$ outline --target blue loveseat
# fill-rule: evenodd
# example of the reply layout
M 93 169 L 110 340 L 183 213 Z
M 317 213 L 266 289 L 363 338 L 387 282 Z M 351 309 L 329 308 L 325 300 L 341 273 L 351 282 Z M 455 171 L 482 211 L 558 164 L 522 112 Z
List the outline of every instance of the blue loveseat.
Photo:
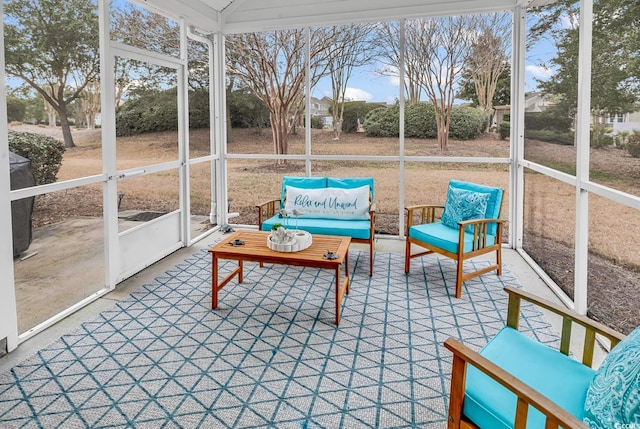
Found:
M 369 276 L 373 274 L 375 209 L 374 200 L 374 179 L 370 177 L 336 178 L 332 177 L 311 177 L 283 176 L 280 198 L 267 201 L 258 205 L 258 227 L 264 231 L 270 231 L 276 223 L 285 224 L 290 228 L 297 228 L 313 234 L 344 236 L 350 236 L 353 242 L 369 244 L 370 261 Z M 291 208 L 295 208 L 303 214 L 296 217 L 291 215 Z M 285 219 L 281 213 L 285 209 L 289 216 Z

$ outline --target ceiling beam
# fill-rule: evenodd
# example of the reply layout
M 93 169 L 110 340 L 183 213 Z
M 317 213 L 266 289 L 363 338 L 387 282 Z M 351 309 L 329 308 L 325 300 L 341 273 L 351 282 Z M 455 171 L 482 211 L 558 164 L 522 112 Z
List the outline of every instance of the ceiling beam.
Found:
M 277 0 L 266 3 L 262 0 L 234 0 L 240 3 L 234 10 L 224 14 L 223 32 L 228 33 L 235 33 L 265 31 L 288 28 L 298 28 L 306 26 L 323 26 L 364 22 L 386 21 L 395 19 L 464 14 L 486 13 L 513 9 L 516 5 L 515 0 L 462 0 L 454 1 L 430 0 L 406 0 L 400 4 L 386 0 L 369 0 L 364 8 L 362 0 L 318 1 L 310 1 L 286 2 Z

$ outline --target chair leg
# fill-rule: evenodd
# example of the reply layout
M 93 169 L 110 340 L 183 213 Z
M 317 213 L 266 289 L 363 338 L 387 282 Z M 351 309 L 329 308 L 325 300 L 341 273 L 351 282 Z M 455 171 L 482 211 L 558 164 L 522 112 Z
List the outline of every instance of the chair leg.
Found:
M 449 410 L 448 417 L 447 429 L 457 429 L 461 428 L 464 395 L 466 374 L 466 364 L 464 360 L 458 356 L 454 354 L 453 358 L 452 371 L 450 390 Z
M 456 285 L 455 292 L 455 296 L 456 298 L 460 298 L 462 293 L 462 288 L 463 266 L 463 261 L 462 259 L 458 259 L 457 264 Z
M 501 246 L 498 246 L 496 256 L 496 260 L 498 267 L 497 271 L 497 275 L 500 276 L 502 273 L 502 259 Z
M 373 237 L 370 241 L 370 267 L 369 276 L 372 277 L 373 273 L 374 252 L 375 245 Z
M 405 274 L 408 274 L 410 269 L 410 263 L 411 253 L 410 255 L 411 249 L 411 244 L 409 240 L 409 239 L 408 235 L 406 238 L 405 255 Z

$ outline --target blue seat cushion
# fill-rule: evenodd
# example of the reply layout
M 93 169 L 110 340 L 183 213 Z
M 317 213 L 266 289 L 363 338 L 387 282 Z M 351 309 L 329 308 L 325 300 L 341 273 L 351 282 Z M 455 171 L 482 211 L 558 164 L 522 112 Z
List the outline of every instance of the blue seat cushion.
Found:
M 581 420 L 584 416 L 584 405 L 588 387 L 595 374 L 593 369 L 509 327 L 505 327 L 481 350 L 481 355 L 521 380 Z M 470 365 L 467 370 L 466 387 L 463 411 L 464 415 L 481 428 L 499 429 L 504 428 L 513 428 L 517 397 L 501 385 Z M 530 406 L 526 427 L 543 428 L 545 419 L 541 413 Z
M 356 239 L 368 240 L 370 237 L 370 228 L 371 224 L 369 220 L 345 220 L 327 219 L 309 218 L 299 217 L 297 223 L 297 228 L 308 232 L 312 234 L 317 234 L 343 236 L 349 236 Z M 276 215 L 263 222 L 261 229 L 264 231 L 270 231 L 272 227 L 275 223 L 284 224 L 284 220 Z M 287 229 L 296 229 L 296 219 L 288 219 Z
M 432 222 L 434 223 L 423 224 L 411 226 L 409 230 L 409 237 L 414 238 L 418 240 L 448 251 L 452 253 L 457 253 L 458 249 L 458 238 L 459 230 L 456 228 L 451 228 L 439 222 Z M 467 253 L 473 249 L 473 233 L 464 232 L 464 253 Z M 487 235 L 487 246 L 495 244 L 495 235 Z

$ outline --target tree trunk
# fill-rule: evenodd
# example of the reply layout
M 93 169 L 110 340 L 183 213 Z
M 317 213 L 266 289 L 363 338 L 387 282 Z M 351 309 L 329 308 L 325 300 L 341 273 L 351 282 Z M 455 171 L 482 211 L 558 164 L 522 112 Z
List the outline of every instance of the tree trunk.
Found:
M 445 151 L 449 148 L 447 147 L 449 135 L 449 124 L 448 115 L 444 112 L 440 111 L 440 108 L 436 108 L 437 138 L 439 145 L 441 151 Z
M 233 138 L 231 118 L 231 111 L 230 104 L 226 102 L 226 143 L 231 143 L 233 142 Z M 211 127 L 214 124 L 210 124 Z
M 71 148 L 75 146 L 71 132 L 70 125 L 67 114 L 66 109 L 63 103 L 58 110 L 58 114 L 60 119 L 64 142 L 66 148 Z
M 48 127 L 51 128 L 55 128 L 56 126 L 56 112 L 53 108 L 49 108 L 47 109 L 48 119 Z
M 287 154 L 288 136 L 288 124 L 286 116 L 279 108 L 275 112 L 271 112 L 270 116 L 272 127 L 272 133 L 274 148 L 274 153 L 277 155 L 282 155 Z M 287 160 L 277 160 L 275 164 L 285 164 Z
M 340 140 L 341 132 L 342 132 L 343 120 L 340 118 L 336 119 L 338 120 L 334 120 L 334 124 L 333 128 L 334 134 L 333 140 L 337 141 Z

